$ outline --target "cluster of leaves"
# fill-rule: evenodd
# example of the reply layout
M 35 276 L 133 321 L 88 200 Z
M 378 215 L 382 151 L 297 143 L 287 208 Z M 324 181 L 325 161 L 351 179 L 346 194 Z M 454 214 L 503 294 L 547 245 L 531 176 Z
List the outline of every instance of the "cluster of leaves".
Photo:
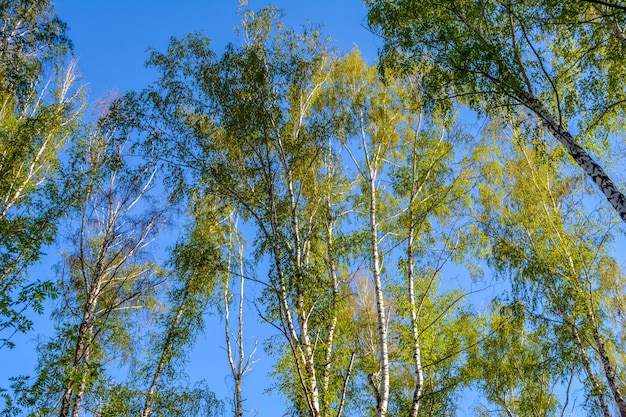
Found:
M 11 346 L 11 338 L 15 333 L 28 331 L 33 323 L 25 313 L 31 307 L 40 312 L 42 299 L 47 295 L 54 296 L 50 277 L 31 283 L 25 282 L 25 270 L 40 259 L 42 247 L 53 242 L 59 218 L 63 217 L 71 203 L 73 177 L 60 176 L 58 156 L 76 129 L 81 106 L 80 93 L 74 86 L 75 73 L 73 63 L 66 67 L 65 56 L 72 45 L 65 34 L 65 25 L 53 15 L 49 1 L 5 1 L 0 4 L 0 24 L 3 28 L 0 43 L 0 288 L 0 347 Z

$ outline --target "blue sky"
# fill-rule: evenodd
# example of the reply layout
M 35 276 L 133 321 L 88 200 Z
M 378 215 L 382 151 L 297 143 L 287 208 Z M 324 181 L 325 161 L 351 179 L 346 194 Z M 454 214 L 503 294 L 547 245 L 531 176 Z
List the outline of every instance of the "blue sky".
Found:
M 148 57 L 147 48 L 165 50 L 171 37 L 181 37 L 191 32 L 200 32 L 211 38 L 214 50 L 219 54 L 228 42 L 238 42 L 233 29 L 239 23 L 238 0 L 59 0 L 54 3 L 54 9 L 59 17 L 68 24 L 82 83 L 87 86 L 89 102 L 95 102 L 115 91 L 141 90 L 154 80 L 154 73 L 144 67 L 144 63 Z M 376 61 L 376 48 L 381 44 L 365 27 L 366 10 L 359 0 L 298 0 L 264 1 L 250 0 L 248 7 L 256 10 L 271 4 L 284 10 L 286 23 L 294 28 L 308 22 L 323 24 L 323 34 L 334 39 L 333 45 L 340 51 L 348 51 L 357 46 L 370 64 Z M 205 378 L 218 397 L 224 399 L 230 396 L 232 384 L 228 377 L 230 372 L 224 349 L 224 330 L 218 316 L 208 317 L 206 334 L 201 338 L 189 356 L 188 373 L 192 381 Z M 253 371 L 244 380 L 245 409 L 256 411 L 247 415 L 274 417 L 285 414 L 284 399 L 275 392 L 264 392 L 271 387 L 268 374 L 271 370 L 271 358 L 262 353 L 263 340 L 271 333 L 270 326 L 259 324 L 253 312 L 246 321 L 247 340 L 251 345 L 258 337 L 259 347 Z M 36 361 L 35 349 L 38 339 L 52 336 L 48 317 L 49 309 L 43 316 L 35 317 L 35 332 L 15 338 L 17 349 L 2 352 L 4 364 L 0 370 L 0 387 L 6 387 L 6 378 L 19 374 L 32 374 Z M 51 274 L 47 278 L 55 278 L 51 266 L 59 261 L 57 249 L 50 248 L 47 259 L 30 273 L 34 276 Z
M 143 65 L 148 56 L 146 50 L 150 47 L 164 51 L 171 36 L 181 37 L 191 32 L 200 32 L 211 38 L 215 52 L 219 53 L 227 43 L 237 41 L 233 28 L 239 23 L 238 0 L 169 0 L 57 0 L 54 6 L 60 18 L 68 23 L 83 79 L 91 90 L 90 96 L 93 101 L 112 90 L 125 91 L 145 87 L 152 78 L 152 74 Z M 286 13 L 285 20 L 288 25 L 298 27 L 308 21 L 323 24 L 325 34 L 335 39 L 334 45 L 340 50 L 347 51 L 357 45 L 369 62 L 373 63 L 376 57 L 376 48 L 380 43 L 365 27 L 366 10 L 359 0 L 282 0 L 272 1 L 250 0 L 248 8 L 257 9 L 270 5 L 283 9 Z

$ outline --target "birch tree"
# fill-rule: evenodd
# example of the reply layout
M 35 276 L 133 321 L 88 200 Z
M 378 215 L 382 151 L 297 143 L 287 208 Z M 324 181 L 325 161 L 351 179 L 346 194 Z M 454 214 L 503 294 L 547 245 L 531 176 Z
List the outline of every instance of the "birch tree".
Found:
M 25 270 L 39 260 L 42 248 L 54 240 L 59 220 L 67 213 L 71 200 L 72 176 L 60 176 L 59 157 L 77 128 L 81 102 L 81 91 L 76 85 L 75 63 L 67 60 L 72 45 L 65 33 L 65 24 L 54 15 L 49 1 L 5 1 L 0 3 L 0 24 L 2 36 L 0 43 L 0 348 L 13 345 L 10 339 L 13 334 L 30 330 L 32 323 L 24 313 L 30 308 L 41 313 L 44 299 L 54 294 L 51 280 L 25 281 Z
M 188 388 L 180 382 L 182 369 L 186 363 L 186 351 L 192 348 L 196 339 L 205 330 L 205 316 L 209 310 L 209 305 L 215 298 L 215 293 L 224 274 L 224 263 L 221 247 L 225 239 L 224 219 L 220 218 L 220 211 L 202 201 L 194 201 L 191 209 L 192 219 L 187 232 L 174 248 L 171 265 L 174 277 L 170 281 L 171 288 L 168 295 L 166 312 L 157 319 L 158 326 L 151 338 L 149 349 L 150 355 L 140 366 L 140 379 L 147 382 L 146 389 L 138 389 L 143 395 L 142 417 L 149 417 L 165 412 L 173 402 L 167 396 L 176 395 L 177 390 L 183 392 Z M 208 401 L 213 413 L 218 411 L 217 401 Z M 198 399 L 190 398 L 186 401 L 182 395 L 178 402 L 192 404 Z
M 401 108 L 394 104 L 392 93 L 377 82 L 375 68 L 368 68 L 358 53 L 354 52 L 346 57 L 335 71 L 338 81 L 334 86 L 339 94 L 338 102 L 346 104 L 346 118 L 342 120 L 337 134 L 354 165 L 364 198 L 363 205 L 366 211 L 367 241 L 365 256 L 369 260 L 375 298 L 379 364 L 375 379 L 370 379 L 376 402 L 377 415 L 382 417 L 388 414 L 390 379 L 388 328 L 388 311 L 385 305 L 385 292 L 383 286 L 383 251 L 380 247 L 381 236 L 380 223 L 380 213 L 383 203 L 380 181 L 385 169 L 385 157 L 397 151 L 399 137 L 397 128 L 401 122 L 402 114 Z M 355 143 L 362 152 L 362 160 L 354 151 Z
M 243 242 L 237 230 L 237 223 L 231 214 L 228 220 L 229 227 L 227 249 L 227 277 L 223 284 L 223 308 L 226 349 L 229 364 L 234 383 L 233 402 L 234 417 L 243 417 L 244 413 L 243 378 L 252 368 L 254 355 L 259 341 L 255 341 L 254 347 L 248 354 L 246 347 L 244 333 L 244 316 L 245 294 L 244 290 L 246 279 Z M 235 326 L 231 325 L 231 304 L 235 305 L 237 309 L 235 318 L 236 322 Z M 237 292 L 232 291 L 231 287 L 237 288 Z M 236 304 L 232 302 L 236 299 Z M 232 331 L 233 327 L 237 330 Z
M 453 257 L 458 261 L 461 251 L 458 236 L 462 234 L 455 222 L 467 202 L 465 198 L 471 173 L 464 157 L 455 162 L 451 141 L 455 139 L 461 151 L 464 138 L 456 129 L 450 115 L 442 114 L 438 120 L 423 115 L 420 100 L 414 94 L 417 79 L 389 78 L 385 84 L 378 77 L 374 67 L 368 67 L 356 52 L 352 52 L 334 66 L 335 78 L 329 89 L 329 99 L 341 114 L 335 135 L 352 167 L 344 176 L 353 176 L 354 194 L 351 201 L 354 221 L 361 226 L 354 234 L 353 257 L 366 260 L 369 267 L 355 275 L 371 274 L 371 285 L 355 284 L 358 302 L 353 306 L 358 336 L 356 361 L 373 394 L 378 415 L 388 413 L 417 415 L 420 403 L 426 396 L 432 403 L 431 412 L 444 412 L 453 401 L 439 401 L 451 395 L 460 386 L 455 373 L 459 366 L 459 358 L 472 334 L 471 326 L 461 331 L 461 327 L 472 322 L 461 307 L 464 296 L 462 292 L 439 292 L 441 270 Z M 425 374 L 423 364 L 438 363 Z M 411 367 L 413 377 L 407 377 L 406 367 Z M 371 328 L 374 315 L 377 330 Z M 412 399 L 407 401 L 407 389 Z
M 134 366 L 136 370 L 128 387 L 141 404 L 140 412 L 111 407 L 110 416 L 123 411 L 136 413 L 144 417 L 159 415 L 178 415 L 184 412 L 188 415 L 217 415 L 221 410 L 221 404 L 203 380 L 193 386 L 184 382 L 184 369 L 188 362 L 186 353 L 193 347 L 197 337 L 203 333 L 206 327 L 206 317 L 210 310 L 210 305 L 216 301 L 216 292 L 220 290 L 220 284 L 228 273 L 224 271 L 226 255 L 222 253 L 222 246 L 226 244 L 227 224 L 224 211 L 210 202 L 211 198 L 202 197 L 198 198 L 190 197 L 188 212 L 189 222 L 183 234 L 172 250 L 171 260 L 168 265 L 170 270 L 163 313 L 156 315 L 154 321 L 156 325 L 152 330 L 146 349 L 147 355 Z
M 467 138 L 455 123 L 454 116 L 447 114 L 426 116 L 418 97 L 419 78 L 409 78 L 399 94 L 405 101 L 406 109 L 416 109 L 408 115 L 406 125 L 402 130 L 402 139 L 397 161 L 390 174 L 400 214 L 395 226 L 390 227 L 403 250 L 399 263 L 406 282 L 399 286 L 407 297 L 398 303 L 400 313 L 408 318 L 408 324 L 396 323 L 402 345 L 407 344 L 411 347 L 399 355 L 397 368 L 410 368 L 412 375 L 410 387 L 410 401 L 401 398 L 396 401 L 404 407 L 402 412 L 412 417 L 418 417 L 422 404 L 430 408 L 429 413 L 451 412 L 455 407 L 451 397 L 462 384 L 461 370 L 466 365 L 459 359 L 474 348 L 479 322 L 469 310 L 466 298 L 472 291 L 466 288 L 442 290 L 443 285 L 450 285 L 445 268 L 462 262 L 469 248 L 465 240 L 472 231 L 461 219 L 468 208 L 468 190 L 472 188 L 473 171 L 470 156 L 464 146 Z M 408 395 L 403 389 L 402 396 Z
M 153 165 L 134 159 L 131 164 L 127 133 L 112 116 L 104 118 L 75 151 L 77 169 L 81 169 L 83 181 L 83 198 L 77 208 L 76 232 L 70 236 L 71 247 L 66 254 L 59 286 L 63 301 L 55 314 L 57 321 L 57 335 L 42 347 L 38 378 L 32 387 L 30 395 L 34 395 L 33 412 L 76 417 L 82 413 L 84 398 L 89 395 L 95 383 L 103 377 L 103 368 L 113 353 L 119 349 L 127 356 L 132 346 L 130 342 L 132 325 L 137 324 L 136 311 L 151 308 L 154 289 L 162 280 L 158 264 L 149 259 L 147 249 L 165 220 L 169 204 L 167 200 L 160 205 L 150 202 L 150 194 L 155 185 L 155 169 Z
M 576 376 L 587 388 L 588 406 L 603 416 L 625 415 L 624 388 L 618 377 L 622 369 L 621 354 L 611 353 L 612 349 L 620 350 L 617 341 L 622 328 L 614 329 L 610 320 L 610 307 L 616 300 L 606 296 L 607 292 L 621 281 L 621 274 L 611 253 L 613 227 L 601 210 L 582 215 L 579 200 L 584 191 L 582 177 L 568 172 L 564 167 L 563 150 L 543 146 L 540 135 L 535 142 L 535 146 L 524 144 L 516 138 L 525 131 L 522 126 L 509 128 L 514 144 L 512 155 L 505 166 L 506 178 L 499 184 L 506 193 L 500 206 L 489 203 L 482 216 L 492 216 L 492 221 L 484 223 L 493 246 L 493 266 L 500 271 L 508 271 L 512 277 L 512 290 L 515 298 L 522 300 L 528 306 L 523 314 L 532 318 L 532 327 L 552 335 L 544 339 L 542 352 L 553 352 L 555 366 L 548 378 L 556 378 L 560 375 L 567 381 L 567 372 L 576 372 Z M 492 201 L 494 193 L 481 186 L 485 201 Z M 569 400 L 566 396 L 561 402 L 564 408 Z
M 529 114 L 536 125 L 548 132 L 567 152 L 569 156 L 597 186 L 622 220 L 626 222 L 626 200 L 620 187 L 624 180 L 603 166 L 602 160 L 608 156 L 601 149 L 603 143 L 610 142 L 611 133 L 620 133 L 615 123 L 620 123 L 625 91 L 620 86 L 624 75 L 623 40 L 624 9 L 617 3 L 581 1 L 564 3 L 548 0 L 536 2 L 510 1 L 456 1 L 436 3 L 401 1 L 370 1 L 368 18 L 370 27 L 382 36 L 385 45 L 381 51 L 382 67 L 396 67 L 413 68 L 413 64 L 426 73 L 425 87 L 431 97 L 457 99 L 488 116 L 505 113 L 522 115 Z
M 270 8 L 257 13 L 245 12 L 240 33 L 243 46 L 229 45 L 219 58 L 210 48 L 207 39 L 193 34 L 182 40 L 173 40 L 167 53 L 153 53 L 149 63 L 162 73 L 160 80 L 139 98 L 147 100 L 150 116 L 142 123 L 157 139 L 164 159 L 177 158 L 171 166 L 181 170 L 181 179 L 194 178 L 196 190 L 215 196 L 231 207 L 256 233 L 254 251 L 258 260 L 268 260 L 270 267 L 261 301 L 266 307 L 264 319 L 273 324 L 283 337 L 290 352 L 288 368 L 295 372 L 294 398 L 312 415 L 317 416 L 330 412 L 340 397 L 341 384 L 334 383 L 333 367 L 346 365 L 328 360 L 337 345 L 335 341 L 335 308 L 341 288 L 337 271 L 337 260 L 322 243 L 333 241 L 335 215 L 326 211 L 336 201 L 323 194 L 323 178 L 327 177 L 328 113 L 314 110 L 317 96 L 328 75 L 329 53 L 316 28 L 306 28 L 301 34 L 283 25 L 278 12 Z

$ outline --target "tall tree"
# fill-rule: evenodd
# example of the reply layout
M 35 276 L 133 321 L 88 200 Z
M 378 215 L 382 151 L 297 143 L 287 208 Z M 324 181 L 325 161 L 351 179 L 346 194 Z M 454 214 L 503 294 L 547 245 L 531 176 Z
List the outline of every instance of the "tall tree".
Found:
M 338 115 L 335 133 L 353 167 L 343 175 L 353 178 L 352 219 L 359 226 L 353 234 L 353 257 L 366 260 L 369 267 L 357 275 L 371 274 L 371 285 L 364 284 L 361 278 L 355 286 L 359 295 L 353 306 L 358 340 L 355 346 L 357 365 L 373 394 L 378 415 L 407 413 L 417 415 L 420 402 L 430 402 L 430 412 L 444 412 L 453 402 L 439 401 L 460 386 L 455 374 L 459 368 L 459 358 L 466 348 L 465 342 L 472 338 L 471 320 L 460 307 L 464 294 L 453 291 L 439 292 L 442 268 L 453 258 L 460 259 L 461 246 L 457 236 L 463 234 L 455 223 L 465 205 L 470 173 L 465 155 L 455 155 L 451 143 L 454 139 L 461 151 L 464 138 L 457 130 L 449 114 L 424 116 L 415 78 L 389 78 L 385 84 L 378 77 L 375 68 L 366 65 L 356 51 L 335 63 L 333 82 L 329 84 L 326 100 Z M 450 339 L 456 333 L 455 343 L 436 343 Z M 424 365 L 432 362 L 437 363 L 424 372 Z M 407 376 L 406 368 L 411 366 L 413 378 Z M 409 389 L 411 401 L 405 401 Z
M 490 117 L 503 112 L 523 114 L 530 113 L 535 124 L 550 133 L 597 186 L 620 217 L 626 223 L 626 199 L 619 187 L 621 177 L 611 178 L 605 169 L 591 155 L 596 151 L 596 158 L 604 156 L 599 148 L 608 135 L 615 132 L 614 122 L 621 119 L 625 92 L 620 86 L 626 67 L 623 53 L 624 41 L 622 27 L 626 18 L 625 11 L 618 4 L 580 0 L 566 3 L 548 0 L 532 2 L 511 0 L 507 1 L 487 1 L 459 0 L 444 2 L 398 0 L 392 1 L 374 0 L 369 2 L 368 24 L 384 38 L 385 45 L 381 51 L 382 67 L 398 67 L 413 68 L 414 63 L 425 75 L 425 88 L 432 97 L 453 96 Z
M 71 177 L 59 176 L 59 156 L 75 130 L 81 105 L 80 92 L 75 85 L 76 76 L 75 63 L 68 64 L 66 59 L 71 47 L 64 24 L 54 15 L 49 1 L 16 1 L 0 1 L 0 23 L 2 35 L 0 40 L 0 348 L 13 345 L 9 340 L 15 332 L 28 330 L 32 324 L 24 313 L 30 306 L 41 313 L 43 299 L 52 293 L 51 281 L 25 283 L 25 270 L 40 258 L 42 247 L 53 241 L 59 219 L 66 214 L 71 197 L 65 193 L 70 189 Z
M 470 316 L 457 307 L 464 294 L 436 292 L 442 260 L 432 255 L 428 261 L 416 262 L 405 276 L 388 266 L 401 259 L 423 255 L 423 246 L 439 244 L 446 259 L 456 253 L 455 233 L 439 235 L 429 230 L 458 215 L 453 209 L 462 202 L 468 178 L 458 179 L 465 160 L 450 151 L 454 135 L 417 134 L 412 125 L 417 105 L 404 94 L 404 79 L 385 85 L 356 52 L 334 61 L 316 30 L 309 28 L 300 33 L 284 26 L 276 9 L 264 9 L 257 13 L 246 12 L 240 30 L 242 46 L 229 45 L 221 56 L 211 51 L 208 38 L 195 34 L 171 42 L 167 52 L 153 52 L 149 64 L 160 72 L 159 80 L 144 92 L 126 96 L 129 111 L 140 114 L 138 121 L 150 139 L 150 149 L 166 163 L 176 184 L 206 204 L 231 208 L 241 221 L 240 235 L 255 238 L 252 247 L 258 264 L 268 268 L 267 279 L 261 279 L 263 318 L 280 332 L 270 345 L 277 358 L 274 374 L 295 415 L 327 416 L 351 412 L 351 405 L 381 415 L 405 411 L 402 395 L 410 384 L 413 412 L 417 414 L 418 402 L 427 400 L 431 414 L 454 408 L 452 403 L 443 397 L 459 387 L 458 368 L 471 336 Z M 374 352 L 362 349 L 357 337 L 362 311 L 352 309 L 354 284 L 362 262 L 368 263 L 375 313 Z M 404 358 L 418 356 L 422 340 L 430 368 L 425 381 L 414 380 L 406 384 Z M 414 309 L 420 301 L 423 306 L 410 325 L 412 336 L 407 336 L 404 318 L 397 314 L 400 304 L 395 295 L 401 281 L 403 296 L 412 292 Z M 369 395 L 358 394 L 358 384 L 369 384 Z M 412 242 L 404 252 L 398 250 L 409 234 Z M 410 348 L 389 345 L 398 338 Z M 463 328 L 463 337 L 454 341 L 453 334 Z M 419 374 L 421 359 L 416 360 L 413 374 Z M 442 126 L 447 125 L 447 114 L 441 115 Z M 391 296 L 393 309 L 385 304 Z
M 472 174 L 468 155 L 463 155 L 464 134 L 455 126 L 453 117 L 446 115 L 425 117 L 424 112 L 416 111 L 408 119 L 401 143 L 400 158 L 392 172 L 395 195 L 402 211 L 394 230 L 399 241 L 405 248 L 400 263 L 406 282 L 401 287 L 406 294 L 406 307 L 400 310 L 408 319 L 407 331 L 399 324 L 401 338 L 411 346 L 409 355 L 400 357 L 398 368 L 409 367 L 403 360 L 411 363 L 413 376 L 412 393 L 408 415 L 414 417 L 418 416 L 421 403 L 431 404 L 431 411 L 442 412 L 447 407 L 454 408 L 454 402 L 443 400 L 443 396 L 450 398 L 462 382 L 458 373 L 464 362 L 458 359 L 473 348 L 478 323 L 466 309 L 467 289 L 442 291 L 440 287 L 446 283 L 444 269 L 455 261 L 461 260 L 467 247 L 463 237 L 471 232 L 460 220 L 466 211 Z M 418 94 L 406 88 L 407 108 L 419 108 Z M 408 79 L 406 86 L 419 85 L 419 79 Z M 447 340 L 445 349 L 430 345 L 434 339 L 439 347 Z M 456 340 L 452 341 L 452 334 L 456 334 Z M 439 363 L 434 368 L 430 363 Z M 439 391 L 442 397 L 437 399 Z
M 271 8 L 255 13 L 246 11 L 240 31 L 243 41 L 241 48 L 230 44 L 219 59 L 209 47 L 208 39 L 193 34 L 182 40 L 173 40 L 166 53 L 153 52 L 150 63 L 161 72 L 161 79 L 142 95 L 150 105 L 144 125 L 159 141 L 159 150 L 164 158 L 174 159 L 172 167 L 181 170 L 180 180 L 194 179 L 198 192 L 214 196 L 235 209 L 242 220 L 257 233 L 254 249 L 258 260 L 269 260 L 270 268 L 262 300 L 266 307 L 265 319 L 274 324 L 284 337 L 289 350 L 287 372 L 293 371 L 298 382 L 294 387 L 294 403 L 316 417 L 331 412 L 335 401 L 340 401 L 341 384 L 330 382 L 337 379 L 331 367 L 345 365 L 339 362 L 326 362 L 336 347 L 335 337 L 337 306 L 341 289 L 337 272 L 337 259 L 323 242 L 332 242 L 336 217 L 334 208 L 327 212 L 328 204 L 334 205 L 338 198 L 329 198 L 328 174 L 328 112 L 316 111 L 315 103 L 321 87 L 328 76 L 329 54 L 317 31 L 312 27 L 300 33 L 282 25 L 280 13 Z
M 555 365 L 551 378 L 570 370 L 576 370 L 578 378 L 587 386 L 590 406 L 606 417 L 612 415 L 615 408 L 621 416 L 625 415 L 624 387 L 617 375 L 622 366 L 619 356 L 610 351 L 619 347 L 617 343 L 621 329 L 612 330 L 613 323 L 608 320 L 612 298 L 607 297 L 608 291 L 621 281 L 621 274 L 611 253 L 613 223 L 606 221 L 603 211 L 581 214 L 580 196 L 585 194 L 581 177 L 571 173 L 565 168 L 565 156 L 562 150 L 544 146 L 539 129 L 534 145 L 526 145 L 520 139 L 529 129 L 526 125 L 509 129 L 513 145 L 503 171 L 506 176 L 492 183 L 504 192 L 502 203 L 493 204 L 497 199 L 492 191 L 481 186 L 481 193 L 486 204 L 480 218 L 492 243 L 492 262 L 497 271 L 511 273 L 514 298 L 523 300 L 528 307 L 532 327 L 553 335 L 544 341 L 544 352 L 556 350 Z M 498 134 L 507 134 L 499 129 Z M 550 343 L 559 343 L 556 348 Z
M 170 205 L 167 199 L 155 203 L 150 201 L 150 193 L 155 187 L 155 169 L 152 163 L 131 157 L 128 134 L 113 114 L 101 119 L 95 128 L 75 150 L 76 168 L 81 170 L 83 197 L 76 209 L 76 232 L 69 238 L 72 246 L 65 255 L 65 263 L 59 285 L 63 301 L 56 313 L 58 334 L 42 348 L 38 377 L 28 394 L 53 399 L 51 404 L 35 399 L 33 405 L 39 413 L 55 413 L 62 417 L 77 416 L 83 412 L 83 400 L 97 381 L 102 379 L 102 369 L 108 358 L 118 357 L 120 349 L 126 356 L 132 348 L 130 332 L 138 317 L 133 312 L 151 307 L 153 290 L 162 280 L 159 265 L 148 258 L 147 248 L 166 219 L 166 214 Z M 54 392 L 46 392 L 49 387 Z
M 244 417 L 243 377 L 250 371 L 253 363 L 253 357 L 259 341 L 256 341 L 253 350 L 248 353 L 246 351 L 244 333 L 244 307 L 245 303 L 244 290 L 246 279 L 245 271 L 244 250 L 242 239 L 237 230 L 237 222 L 231 214 L 228 219 L 229 229 L 228 233 L 227 276 L 223 284 L 223 300 L 226 349 L 229 363 L 234 383 L 233 408 L 235 417 Z M 230 309 L 234 299 L 237 301 L 235 305 L 237 309 L 235 331 L 232 330 Z M 238 287 L 237 293 L 233 292 L 230 287 Z
M 339 96 L 336 100 L 346 105 L 345 113 L 346 117 L 341 119 L 337 134 L 354 164 L 358 179 L 364 198 L 363 205 L 366 211 L 367 241 L 365 256 L 369 261 L 376 307 L 378 350 L 379 367 L 376 373 L 378 381 L 370 378 L 376 401 L 377 415 L 381 417 L 387 415 L 389 401 L 390 377 L 388 329 L 388 310 L 385 306 L 385 298 L 383 284 L 383 251 L 380 246 L 381 236 L 381 212 L 384 202 L 380 184 L 381 178 L 385 171 L 385 157 L 397 151 L 399 137 L 398 127 L 402 121 L 402 108 L 397 106 L 391 91 L 383 86 L 377 79 L 375 68 L 368 67 L 357 52 L 353 52 L 344 59 L 335 71 L 338 80 L 334 86 Z M 363 153 L 362 160 L 354 152 L 355 144 Z
M 137 389 L 143 393 L 144 398 L 141 416 L 148 417 L 168 412 L 171 401 L 166 398 L 178 389 L 184 392 L 186 387 L 180 384 L 181 370 L 186 362 L 186 351 L 191 348 L 198 335 L 202 333 L 205 327 L 205 318 L 211 301 L 215 299 L 214 293 L 226 275 L 224 258 L 228 256 L 221 253 L 221 246 L 226 244 L 227 225 L 223 211 L 208 203 L 211 199 L 203 195 L 200 200 L 192 198 L 190 211 L 191 223 L 181 241 L 177 243 L 173 251 L 172 268 L 176 278 L 170 280 L 171 289 L 168 293 L 167 307 L 164 313 L 157 317 L 158 326 L 148 348 L 149 353 L 140 366 L 139 381 L 147 381 L 147 389 Z M 184 396 L 177 401 L 192 406 L 197 399 L 192 396 L 185 400 Z M 217 401 L 209 401 L 210 407 L 215 413 L 219 408 Z

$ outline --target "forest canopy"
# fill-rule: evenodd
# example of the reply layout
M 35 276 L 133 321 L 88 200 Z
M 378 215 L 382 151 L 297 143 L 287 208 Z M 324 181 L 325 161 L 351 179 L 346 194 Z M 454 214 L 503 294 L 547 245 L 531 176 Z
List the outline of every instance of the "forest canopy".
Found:
M 288 26 L 280 9 L 240 7 L 235 40 L 218 51 L 207 35 L 195 32 L 171 39 L 166 49 L 151 48 L 146 63 L 155 80 L 100 101 L 95 116 L 80 80 L 68 30 L 48 0 L 0 0 L 0 322 L 0 351 L 35 349 L 36 369 L 25 368 L 0 387 L 0 416 L 257 416 L 247 400 L 250 389 L 267 391 L 267 402 L 283 401 L 287 416 L 553 416 L 578 415 L 626 417 L 625 282 L 626 178 L 623 171 L 626 49 L 626 4 L 617 1 L 367 0 L 365 22 L 381 41 L 378 64 L 369 64 L 358 49 L 338 51 L 320 25 Z M 33 273 L 51 247 L 58 267 L 49 280 Z M 211 374 L 219 361 L 228 368 L 228 395 L 219 394 Z M 220 357 L 193 354 L 201 338 L 224 349 Z M 249 384 L 251 374 L 260 360 L 272 364 L 260 387 Z M 187 377 L 189 367 L 206 369 L 206 379 Z M 46 316 L 51 328 L 39 327 L 36 315 Z M 20 333 L 37 341 L 26 345 Z

